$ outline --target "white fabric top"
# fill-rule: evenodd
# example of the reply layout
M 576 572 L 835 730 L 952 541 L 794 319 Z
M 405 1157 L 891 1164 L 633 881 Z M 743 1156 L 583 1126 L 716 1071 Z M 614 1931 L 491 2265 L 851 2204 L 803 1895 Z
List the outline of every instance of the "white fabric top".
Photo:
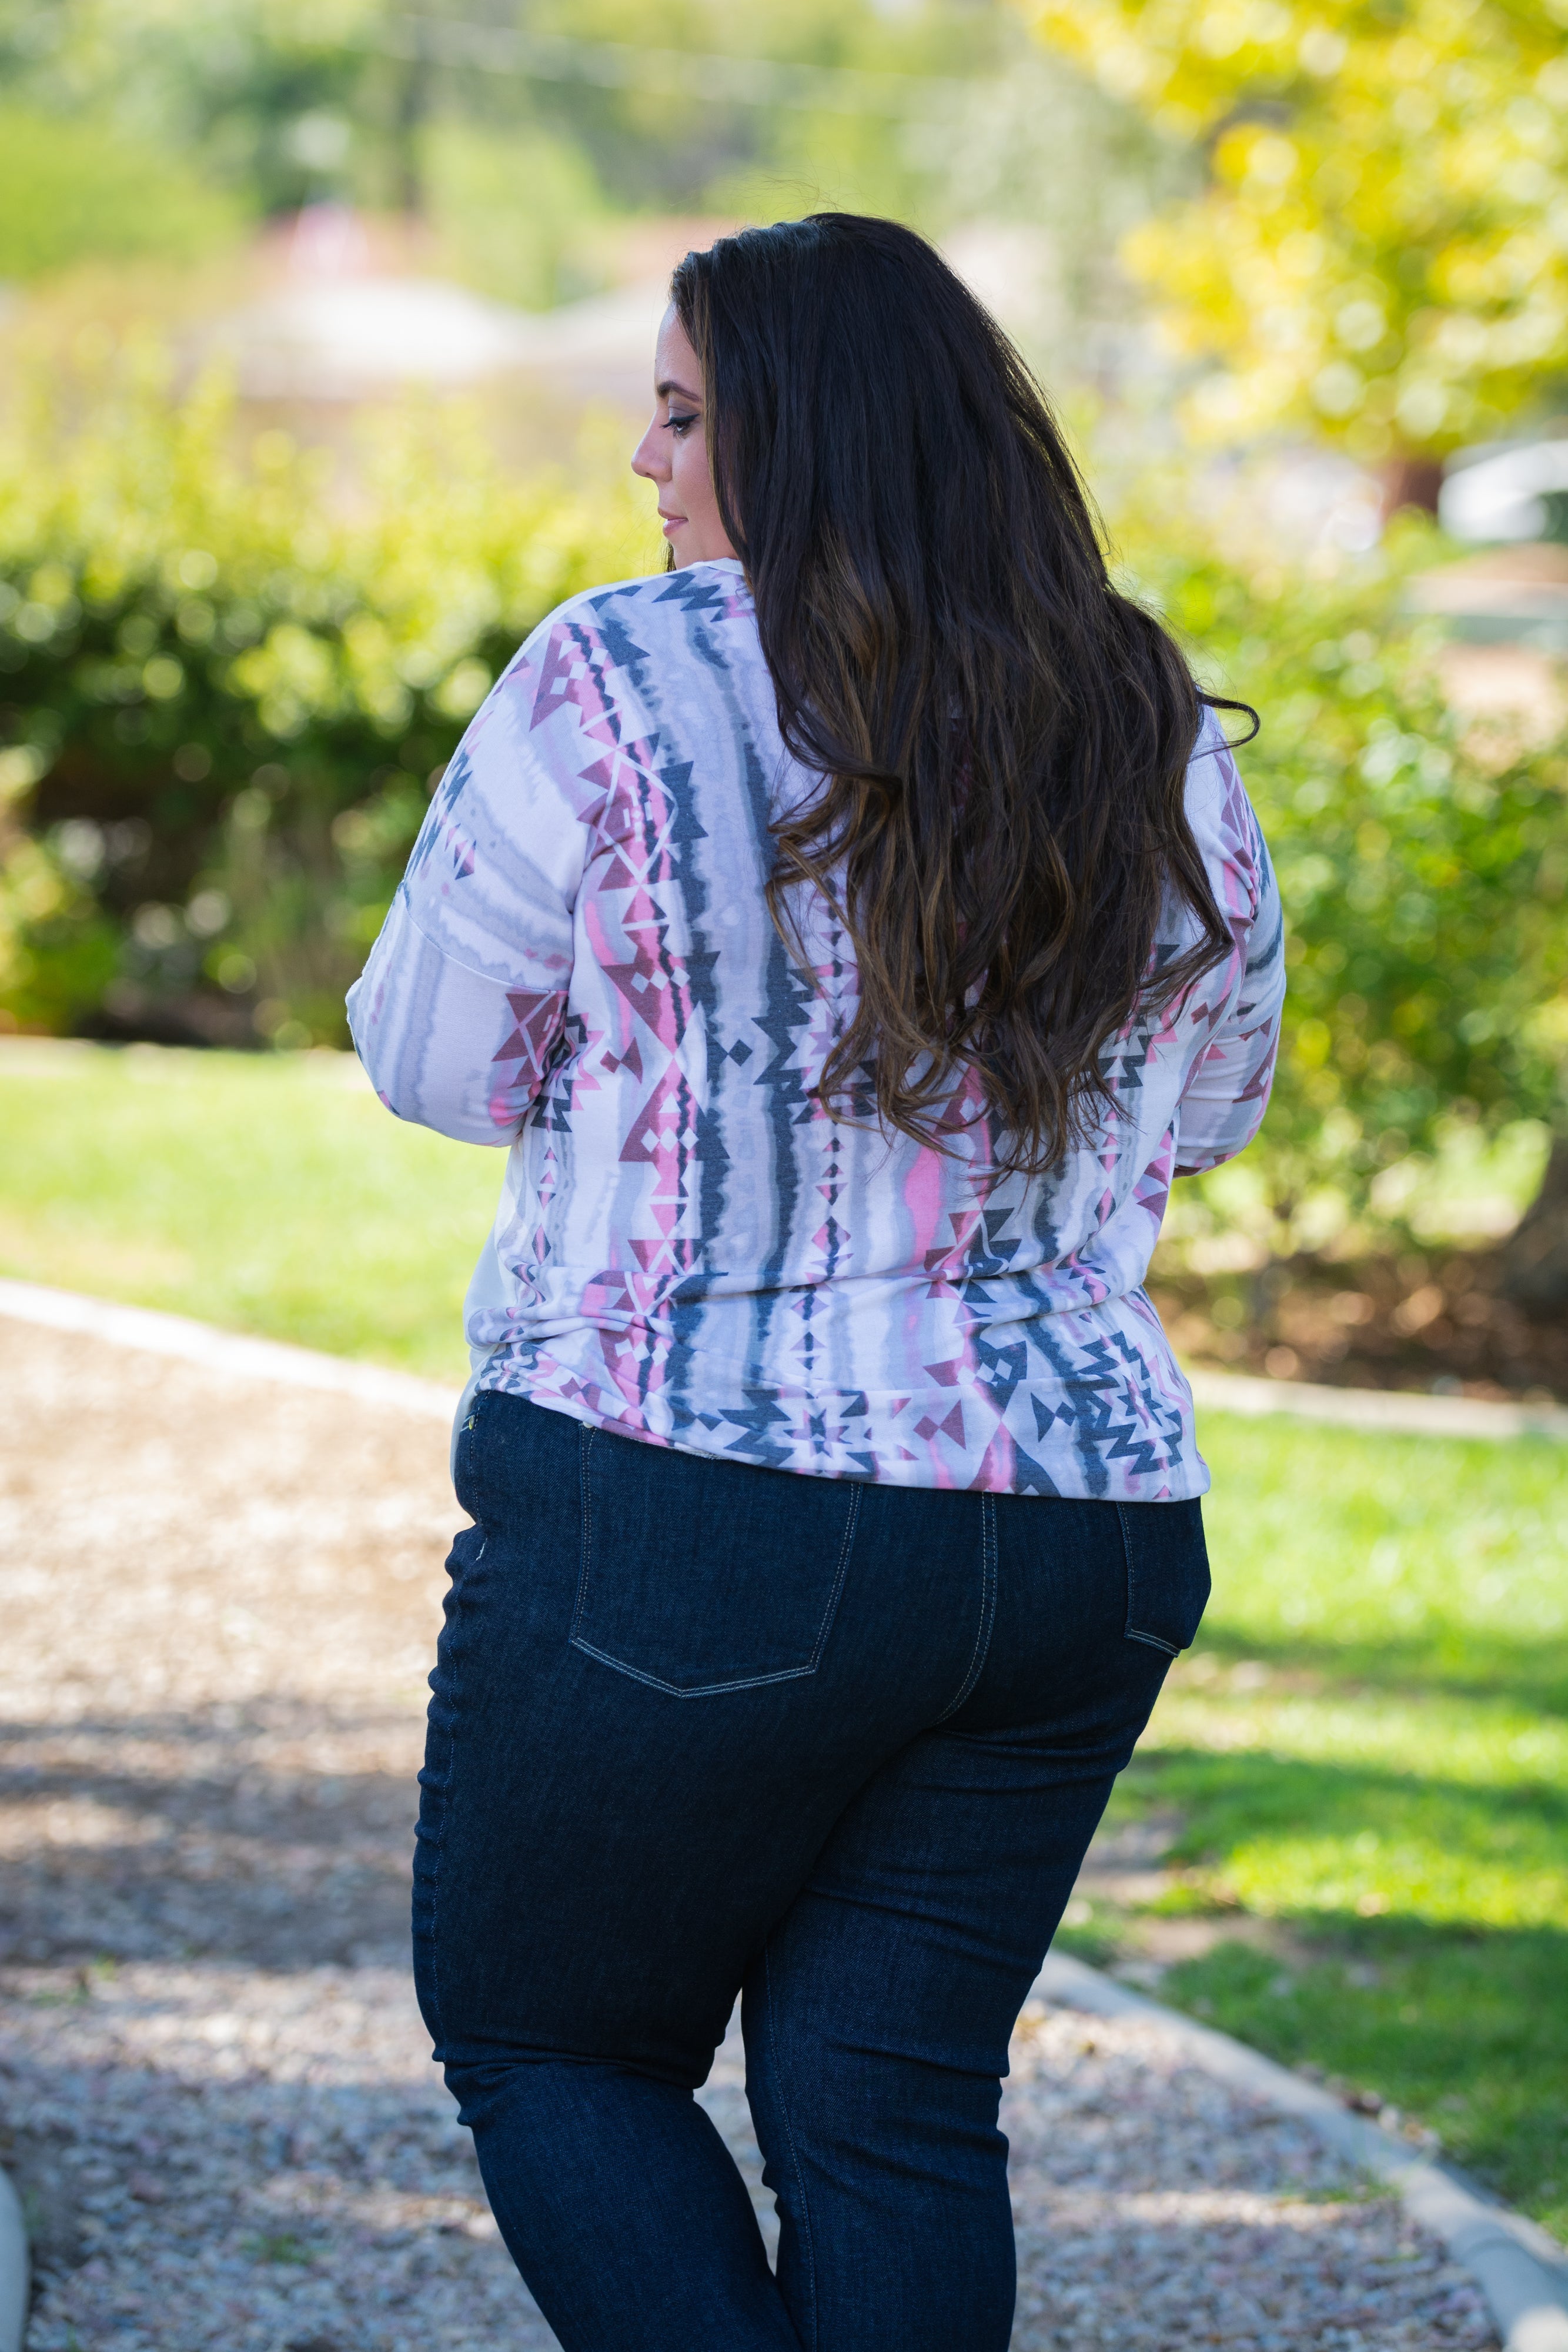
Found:
M 1217 719 L 1208 713 L 1189 771 L 1188 814 L 1232 940 L 1229 956 L 1161 1015 L 1136 1015 L 1104 1057 L 1111 1094 L 1091 1141 L 1045 1178 L 999 1171 L 989 1122 L 972 1078 L 955 1088 L 938 1151 L 824 1112 L 812 1091 L 858 987 L 850 941 L 821 900 L 805 921 L 809 971 L 791 960 L 767 912 L 770 814 L 815 784 L 785 753 L 742 567 L 728 559 L 580 594 L 537 628 L 473 721 L 436 793 L 387 922 L 348 1002 L 360 1055 L 388 1108 L 455 1138 L 509 1147 L 500 1206 L 469 1293 L 465 1319 L 480 1381 L 632 1437 L 821 1475 L 1139 1501 L 1191 1497 L 1209 1483 L 1194 1441 L 1191 1397 L 1143 1286 L 1173 1175 L 1210 1168 L 1240 1151 L 1258 1129 L 1270 1087 L 1284 980 L 1281 910 L 1267 850 Z M 1154 954 L 1156 965 L 1194 937 L 1192 916 L 1172 898 Z

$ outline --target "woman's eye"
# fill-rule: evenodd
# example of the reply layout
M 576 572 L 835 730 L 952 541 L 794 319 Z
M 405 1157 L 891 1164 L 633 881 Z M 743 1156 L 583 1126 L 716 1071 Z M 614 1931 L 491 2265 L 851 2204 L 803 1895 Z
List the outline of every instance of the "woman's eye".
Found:
M 695 412 L 677 414 L 671 411 L 666 419 L 669 428 L 677 435 L 682 434 L 697 420 Z

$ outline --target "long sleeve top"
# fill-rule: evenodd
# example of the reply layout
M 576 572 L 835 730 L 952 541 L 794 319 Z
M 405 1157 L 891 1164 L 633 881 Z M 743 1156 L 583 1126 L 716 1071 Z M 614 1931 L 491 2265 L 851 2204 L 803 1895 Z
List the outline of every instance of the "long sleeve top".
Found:
M 578 595 L 536 629 L 477 714 L 437 790 L 384 928 L 348 1002 L 357 1051 L 387 1108 L 453 1138 L 507 1148 L 500 1203 L 465 1303 L 477 1381 L 632 1438 L 816 1475 L 1128 1501 L 1186 1498 L 1207 1488 L 1186 1386 L 1143 1286 L 1174 1174 L 1212 1169 L 1251 1139 L 1268 1099 L 1284 986 L 1281 908 L 1263 838 L 1217 720 L 1208 713 L 1189 768 L 1186 809 L 1232 942 L 1227 959 L 1163 1012 L 1137 1013 L 1103 1060 L 1110 1092 L 1088 1142 L 1043 1177 L 1005 1171 L 973 1076 L 956 1084 L 936 1149 L 823 1108 L 813 1091 L 857 986 L 852 946 L 824 899 L 803 909 L 801 950 L 787 949 L 765 905 L 772 815 L 816 783 L 784 751 L 748 588 L 738 562 L 723 559 Z M 1191 915 L 1173 897 L 1160 925 L 1155 962 L 1194 937 Z

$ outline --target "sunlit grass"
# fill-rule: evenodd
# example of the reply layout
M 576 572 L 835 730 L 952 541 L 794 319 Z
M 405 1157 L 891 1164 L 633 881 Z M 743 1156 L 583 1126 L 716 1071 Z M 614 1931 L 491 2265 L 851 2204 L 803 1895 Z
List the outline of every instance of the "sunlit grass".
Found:
M 1160 1987 L 1161 1995 L 1291 2063 L 1312 2063 L 1348 2085 L 1367 2088 L 1439 2135 L 1445 2151 L 1563 2239 L 1568 2220 L 1568 1940 L 1560 1929 L 1475 1934 L 1422 1927 L 1396 1918 L 1364 1921 L 1350 1916 L 1308 1946 L 1302 1958 L 1284 1961 L 1229 1940 L 1204 1958 L 1173 1967 Z
M 1568 2225 L 1568 1449 L 1540 1440 L 1495 1444 L 1386 1435 L 1287 1421 L 1244 1423 L 1206 1414 L 1201 1433 L 1216 1485 L 1206 1508 L 1216 1590 L 1197 1649 L 1178 1664 L 1113 1812 L 1171 1820 L 1167 1892 L 1124 1913 L 1100 1905 L 1082 1935 L 1104 1958 L 1135 1951 L 1163 1918 L 1207 1923 L 1212 1948 L 1168 1968 L 1160 1992 L 1260 2046 L 1378 2095 L 1438 2134 L 1449 2152 L 1563 2235 Z
M 1216 1591 L 1197 1651 L 1179 1664 L 1113 1811 L 1170 1820 L 1167 1890 L 1142 1909 L 1099 1906 L 1075 1937 L 1098 1958 L 1128 1957 L 1160 1924 L 1213 1931 L 1210 1950 L 1168 1968 L 1160 1990 L 1265 2049 L 1380 2095 L 1440 2134 L 1447 2148 L 1563 2234 L 1568 2225 L 1568 1449 L 1538 1440 L 1490 1445 L 1205 1413 L 1200 1432 L 1216 1485 L 1207 1508 Z M 347 1060 L 16 1046 L 0 1048 L 0 1271 L 459 1379 L 461 1295 L 499 1192 L 499 1154 L 450 1144 L 390 1118 Z
M 1438 1767 L 1446 1782 L 1481 1789 L 1516 1787 L 1526 1778 L 1568 1796 L 1568 1723 L 1545 1718 L 1508 1700 L 1464 1702 L 1444 1695 L 1424 1697 L 1338 1692 L 1312 1694 L 1292 1691 L 1278 1673 L 1262 1688 L 1238 1695 L 1202 1670 L 1215 1663 L 1213 1650 L 1201 1649 L 1185 1673 L 1178 1669 L 1168 1686 L 1146 1747 L 1165 1749 L 1200 1748 L 1218 1754 L 1264 1752 L 1396 1774 L 1427 1775 Z
M 463 1291 L 499 1197 L 501 1154 L 453 1143 L 390 1117 L 348 1056 L 204 1055 L 152 1050 L 68 1049 L 17 1044 L 0 1050 L 0 1273 L 172 1311 L 345 1355 L 364 1356 L 456 1382 L 466 1373 L 459 1324 Z

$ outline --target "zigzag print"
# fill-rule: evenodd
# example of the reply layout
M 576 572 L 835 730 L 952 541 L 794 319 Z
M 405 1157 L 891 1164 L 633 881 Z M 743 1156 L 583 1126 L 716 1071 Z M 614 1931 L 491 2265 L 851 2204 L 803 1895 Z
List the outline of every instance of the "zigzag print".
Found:
M 1232 757 L 1210 719 L 1190 764 L 1188 813 L 1232 941 L 1227 961 L 1158 1014 L 1136 1014 L 1102 1056 L 1106 1092 L 1085 1144 L 1042 1178 L 1008 1171 L 975 1074 L 954 1084 L 930 1149 L 878 1129 L 872 1072 L 857 1073 L 852 1103 L 825 1109 L 818 1093 L 825 1062 L 852 1015 L 859 984 L 851 943 L 831 905 L 797 893 L 797 937 L 787 943 L 767 912 L 774 821 L 818 784 L 785 754 L 744 572 L 727 561 L 595 591 L 561 607 L 531 636 L 475 719 L 434 796 L 397 900 L 350 1003 L 357 1045 L 384 1100 L 451 1135 L 509 1144 L 507 1185 L 465 1313 L 483 1381 L 633 1438 L 813 1475 L 1053 1496 L 1185 1497 L 1207 1487 L 1187 1390 L 1142 1286 L 1175 1175 L 1231 1157 L 1257 1129 L 1271 1079 L 1283 975 L 1283 937 L 1272 869 Z M 1190 929 L 1173 901 L 1149 959 L 1153 974 L 1184 950 Z

